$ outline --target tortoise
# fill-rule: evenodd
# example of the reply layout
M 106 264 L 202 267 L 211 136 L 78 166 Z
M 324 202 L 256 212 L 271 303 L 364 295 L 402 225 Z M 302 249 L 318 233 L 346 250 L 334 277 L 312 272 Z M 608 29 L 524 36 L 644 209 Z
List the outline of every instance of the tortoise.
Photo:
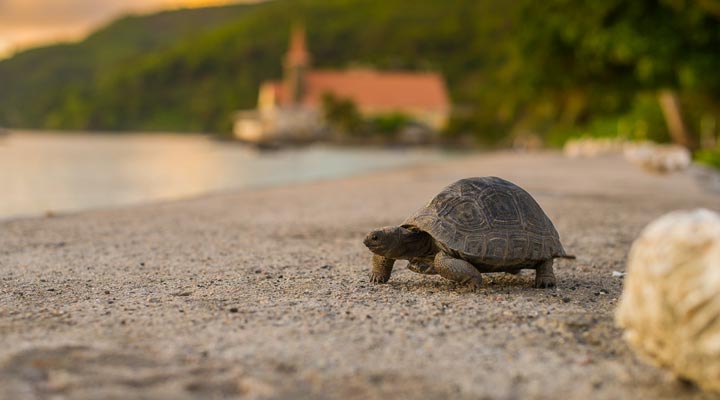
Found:
M 497 177 L 476 177 L 462 179 L 447 186 L 426 205 L 407 218 L 401 225 L 384 227 L 372 231 L 364 238 L 364 243 L 373 254 L 370 280 L 375 283 L 385 283 L 389 279 L 396 260 L 409 260 L 408 269 L 423 274 L 438 274 L 445 278 L 479 288 L 482 282 L 482 273 L 501 272 L 516 274 L 523 269 L 535 269 L 535 288 L 550 288 L 556 285 L 553 264 L 555 258 L 576 258 L 565 252 L 553 223 L 529 193 L 511 182 Z

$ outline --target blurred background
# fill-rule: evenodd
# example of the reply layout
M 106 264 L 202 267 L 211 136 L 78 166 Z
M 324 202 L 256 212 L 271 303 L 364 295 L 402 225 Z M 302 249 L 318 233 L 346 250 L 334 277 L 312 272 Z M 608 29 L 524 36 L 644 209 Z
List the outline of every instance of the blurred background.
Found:
M 622 142 L 675 143 L 700 163 L 720 168 L 719 127 L 720 101 L 720 0 L 602 0 L 570 1 L 444 0 L 416 2 L 404 0 L 318 0 L 230 1 L 152 0 L 98 1 L 84 0 L 1 0 L 0 5 L 0 115 L 0 182 L 11 193 L 0 202 L 0 217 L 164 199 L 257 184 L 311 179 L 456 156 L 449 148 L 558 148 L 577 138 Z M 319 142 L 326 146 L 265 152 L 256 149 Z

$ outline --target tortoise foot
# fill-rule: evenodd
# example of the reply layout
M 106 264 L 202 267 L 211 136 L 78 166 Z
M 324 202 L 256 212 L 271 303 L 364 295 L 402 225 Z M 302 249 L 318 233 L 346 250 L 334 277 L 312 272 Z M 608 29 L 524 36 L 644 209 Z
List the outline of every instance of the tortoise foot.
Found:
M 536 276 L 536 278 L 534 286 L 536 288 L 552 288 L 556 287 L 556 281 L 554 276 Z
M 389 280 L 390 276 L 389 275 L 385 275 L 373 273 L 371 273 L 370 276 L 370 282 L 375 283 L 381 283 L 379 284 L 385 283 Z
M 552 288 L 556 287 L 556 281 L 553 269 L 553 260 L 551 259 L 540 263 L 536 269 L 535 288 Z
M 482 288 L 482 278 L 478 277 L 474 277 L 471 279 L 464 283 L 471 289 L 475 291 L 476 291 Z

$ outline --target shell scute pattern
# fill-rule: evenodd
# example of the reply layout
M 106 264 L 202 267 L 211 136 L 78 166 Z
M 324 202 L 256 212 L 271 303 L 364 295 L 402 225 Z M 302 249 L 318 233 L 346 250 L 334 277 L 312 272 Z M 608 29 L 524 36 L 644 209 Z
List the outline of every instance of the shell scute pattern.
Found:
M 528 247 L 528 235 L 523 232 L 511 234 L 511 237 L 509 259 L 521 259 L 526 256 Z
M 504 227 L 510 228 L 523 225 L 520 209 L 512 193 L 493 190 L 482 196 L 485 201 L 487 218 L 491 221 L 490 225 L 494 228 L 502 229 Z
M 525 219 L 524 223 L 526 228 L 530 231 L 540 234 L 548 233 L 549 230 L 557 235 L 554 227 L 544 212 L 534 199 L 528 193 L 523 190 L 515 192 L 517 201 L 523 208 Z
M 529 254 L 526 256 L 530 259 L 542 259 L 544 252 L 544 243 L 543 238 L 537 235 L 531 235 L 530 238 Z
M 488 242 L 487 253 L 485 254 L 486 258 L 503 260 L 506 259 L 506 255 L 508 248 L 508 240 L 500 235 L 496 235 L 489 238 L 487 242 Z
M 481 207 L 473 197 L 460 194 L 459 195 L 445 198 L 437 203 L 437 217 L 444 220 L 442 226 L 447 227 L 454 226 L 461 230 L 469 233 L 478 230 L 484 230 L 487 224 L 487 219 Z
M 511 182 L 495 177 L 462 179 L 450 185 L 443 190 L 424 207 L 408 218 L 403 225 L 414 227 L 426 231 L 436 239 L 441 245 L 470 258 L 493 264 L 512 263 L 546 259 L 565 254 L 554 226 L 547 216 L 531 195 Z

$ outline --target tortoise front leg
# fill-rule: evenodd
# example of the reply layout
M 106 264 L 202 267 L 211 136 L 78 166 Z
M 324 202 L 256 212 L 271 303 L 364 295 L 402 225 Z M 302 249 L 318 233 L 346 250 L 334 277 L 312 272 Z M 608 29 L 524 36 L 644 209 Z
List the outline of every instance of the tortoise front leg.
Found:
M 384 257 L 373 253 L 372 262 L 372 268 L 370 276 L 370 281 L 374 283 L 384 283 L 388 281 L 392 272 L 393 267 L 395 262 L 395 259 Z

